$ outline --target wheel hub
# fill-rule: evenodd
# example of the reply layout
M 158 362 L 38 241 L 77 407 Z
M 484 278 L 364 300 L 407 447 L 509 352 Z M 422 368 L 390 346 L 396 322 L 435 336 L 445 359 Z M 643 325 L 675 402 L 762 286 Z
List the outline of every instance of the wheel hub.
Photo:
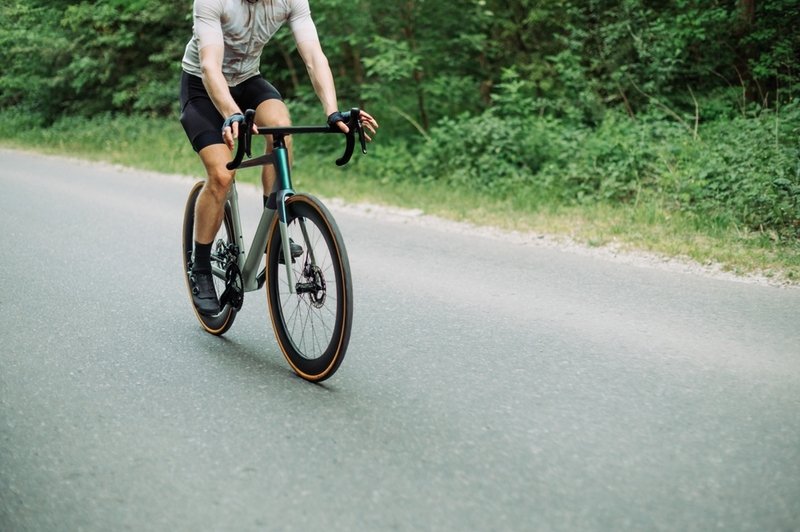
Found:
M 318 309 L 324 305 L 327 295 L 325 278 L 321 269 L 317 266 L 309 266 L 304 267 L 303 276 L 304 282 L 298 282 L 296 285 L 296 292 L 299 294 L 307 294 L 312 305 Z

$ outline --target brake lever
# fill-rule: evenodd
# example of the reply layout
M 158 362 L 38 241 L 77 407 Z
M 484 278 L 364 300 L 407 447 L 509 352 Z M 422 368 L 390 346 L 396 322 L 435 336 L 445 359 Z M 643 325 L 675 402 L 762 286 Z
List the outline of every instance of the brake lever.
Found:
M 249 159 L 252 157 L 251 150 L 252 133 L 256 111 L 252 109 L 248 109 L 245 113 L 245 134 L 244 138 L 245 146 L 245 153 Z
M 366 138 L 364 133 L 363 124 L 360 118 L 360 112 L 358 119 L 356 122 L 356 129 L 359 139 L 361 146 L 362 154 L 367 154 Z
M 347 164 L 351 158 L 353 153 L 354 148 L 355 140 L 354 130 L 350 129 L 352 130 L 346 134 L 346 146 L 344 154 L 339 158 L 335 161 L 337 166 L 343 166 Z
M 342 157 L 336 160 L 337 166 L 343 166 L 348 163 L 352 156 L 355 145 L 355 136 L 358 134 L 363 153 L 366 153 L 366 146 L 361 129 L 360 116 L 360 109 L 356 108 L 352 108 L 349 112 L 343 113 L 348 119 L 346 124 L 350 130 L 346 134 L 346 145 L 345 152 Z
M 255 110 L 249 108 L 245 113 L 245 121 L 239 132 L 239 140 L 236 154 L 233 160 L 226 164 L 226 168 L 229 170 L 235 170 L 240 166 L 246 154 L 249 159 L 251 156 L 251 146 L 252 130 L 255 114 Z

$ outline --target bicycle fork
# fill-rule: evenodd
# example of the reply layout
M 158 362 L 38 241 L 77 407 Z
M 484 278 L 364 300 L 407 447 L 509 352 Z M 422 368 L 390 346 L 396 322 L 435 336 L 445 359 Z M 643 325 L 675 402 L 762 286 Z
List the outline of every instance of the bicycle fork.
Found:
M 288 232 L 288 214 L 286 206 L 286 202 L 287 198 L 294 194 L 291 184 L 291 179 L 288 155 L 288 151 L 284 144 L 282 137 L 280 140 L 276 139 L 273 154 L 277 180 L 279 181 L 279 188 L 277 196 L 277 213 L 279 217 L 279 228 L 281 236 L 281 243 L 286 271 L 289 293 L 296 294 L 294 274 L 292 270 L 292 265 L 293 259 L 290 250 L 290 244 Z M 307 238 L 304 230 L 304 236 L 307 241 Z
M 295 284 L 294 273 L 292 269 L 292 263 L 294 259 L 291 255 L 287 221 L 288 219 L 286 205 L 286 199 L 294 193 L 289 190 L 281 190 L 278 195 L 277 202 L 277 212 L 279 219 L 279 228 L 281 239 L 282 254 L 284 258 L 288 287 L 290 293 L 295 295 Z

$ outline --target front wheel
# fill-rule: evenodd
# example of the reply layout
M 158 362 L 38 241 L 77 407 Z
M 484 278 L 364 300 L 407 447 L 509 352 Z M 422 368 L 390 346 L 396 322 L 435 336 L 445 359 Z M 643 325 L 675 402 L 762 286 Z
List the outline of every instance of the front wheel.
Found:
M 344 356 L 349 342 L 353 311 L 351 275 L 346 251 L 341 234 L 330 213 L 319 200 L 310 195 L 293 195 L 286 200 L 287 212 L 287 234 L 291 240 L 303 248 L 303 254 L 290 260 L 293 273 L 295 293 L 290 292 L 287 280 L 286 267 L 282 262 L 280 223 L 276 215 L 270 230 L 267 248 L 267 295 L 270 314 L 277 341 L 288 362 L 296 373 L 306 380 L 317 382 L 328 378 L 337 370 Z

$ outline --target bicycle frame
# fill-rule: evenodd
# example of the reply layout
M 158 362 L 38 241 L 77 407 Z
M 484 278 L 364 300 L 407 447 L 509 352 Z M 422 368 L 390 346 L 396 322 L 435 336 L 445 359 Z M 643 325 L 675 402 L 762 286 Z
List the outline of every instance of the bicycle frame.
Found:
M 226 201 L 230 206 L 234 237 L 238 251 L 238 255 L 236 261 L 242 277 L 244 293 L 257 290 L 263 285 L 264 280 L 258 278 L 258 270 L 263 251 L 256 253 L 255 250 L 265 250 L 267 245 L 268 233 L 276 213 L 279 219 L 284 258 L 290 256 L 287 223 L 286 199 L 294 194 L 288 162 L 288 150 L 284 145 L 274 147 L 272 154 L 259 158 L 262 164 L 273 164 L 276 170 L 276 184 L 272 192 L 276 193 L 277 209 L 264 208 L 248 251 L 245 244 L 240 215 L 238 195 L 235 178 L 231 184 Z M 290 293 L 295 293 L 294 275 L 291 269 L 291 261 L 285 261 Z M 215 266 L 214 271 L 215 276 L 225 279 L 226 272 Z
M 255 250 L 265 250 L 267 245 L 268 233 L 276 214 L 278 215 L 282 249 L 285 264 L 289 293 L 296 293 L 290 250 L 287 225 L 288 219 L 286 204 L 287 199 L 295 194 L 292 185 L 288 151 L 285 141 L 285 135 L 308 133 L 342 133 L 334 126 L 307 126 L 264 128 L 257 128 L 258 135 L 273 135 L 273 149 L 271 153 L 242 162 L 245 154 L 249 157 L 253 122 L 255 111 L 249 110 L 245 114 L 246 119 L 235 158 L 227 166 L 229 170 L 272 164 L 276 172 L 276 180 L 272 191 L 276 200 L 276 209 L 264 208 L 248 253 L 245 249 L 239 210 L 238 195 L 234 178 L 228 193 L 227 202 L 230 206 L 234 233 L 234 238 L 238 251 L 236 260 L 242 279 L 244 293 L 260 289 L 266 279 L 259 276 L 258 269 L 263 251 L 256 254 Z M 363 154 L 367 152 L 361 128 L 359 109 L 354 108 L 347 113 L 349 132 L 346 136 L 347 141 L 344 155 L 336 161 L 337 166 L 342 166 L 348 162 L 353 152 L 357 133 Z M 312 249 L 304 223 L 301 220 L 300 224 L 307 249 Z M 227 272 L 215 267 L 213 274 L 225 280 Z M 312 251 L 309 255 L 312 267 L 317 266 Z

